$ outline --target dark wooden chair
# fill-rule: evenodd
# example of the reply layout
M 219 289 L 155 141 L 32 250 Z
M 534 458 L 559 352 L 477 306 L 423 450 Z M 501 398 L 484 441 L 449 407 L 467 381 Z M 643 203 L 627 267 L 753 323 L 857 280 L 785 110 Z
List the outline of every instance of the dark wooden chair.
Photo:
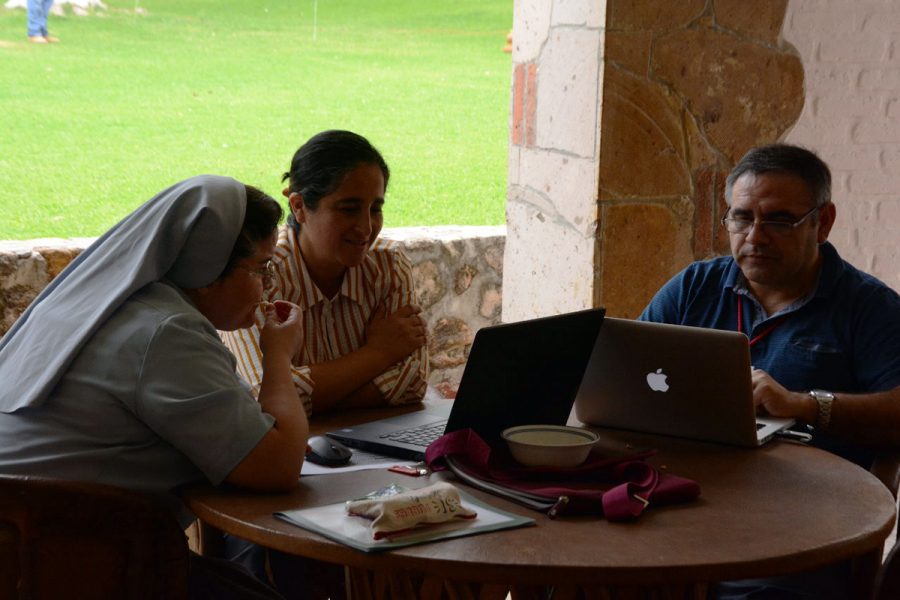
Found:
M 0 598 L 26 600 L 141 599 L 184 599 L 188 597 L 189 558 L 186 539 L 173 514 L 148 496 L 118 488 L 97 484 L 17 476 L 0 476 Z
M 875 584 L 875 600 L 895 600 L 900 599 L 900 549 L 900 544 L 895 543 L 885 558 L 877 574 Z M 880 479 L 896 498 L 898 497 L 898 487 L 900 487 L 900 451 L 883 451 L 877 457 L 872 466 L 871 472 Z
M 875 600 L 897 600 L 900 596 L 900 551 L 897 550 L 900 546 L 896 543 L 886 557 L 876 579 L 875 591 Z
M 884 450 L 877 455 L 870 470 L 890 491 L 897 498 L 900 485 L 900 450 Z

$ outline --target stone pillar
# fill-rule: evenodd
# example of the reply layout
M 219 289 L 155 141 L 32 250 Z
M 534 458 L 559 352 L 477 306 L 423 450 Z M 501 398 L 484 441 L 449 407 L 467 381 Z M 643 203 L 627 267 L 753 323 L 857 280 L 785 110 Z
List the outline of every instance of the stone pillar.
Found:
M 516 0 L 514 12 L 513 45 L 513 81 L 508 181 L 507 226 L 503 287 L 503 320 L 508 322 L 536 316 L 588 308 L 594 305 L 598 218 L 597 189 L 600 104 L 603 64 L 601 59 L 606 2 L 602 0 Z
M 803 105 L 803 70 L 795 50 L 779 37 L 787 0 L 681 0 L 675 3 L 668 0 L 553 0 L 549 2 L 519 0 L 514 14 L 513 51 L 514 66 L 503 316 L 507 321 L 601 305 L 613 316 L 635 317 L 660 285 L 691 261 L 727 251 L 727 241 L 717 223 L 725 210 L 722 195 L 724 175 L 749 147 L 777 140 L 797 118 Z

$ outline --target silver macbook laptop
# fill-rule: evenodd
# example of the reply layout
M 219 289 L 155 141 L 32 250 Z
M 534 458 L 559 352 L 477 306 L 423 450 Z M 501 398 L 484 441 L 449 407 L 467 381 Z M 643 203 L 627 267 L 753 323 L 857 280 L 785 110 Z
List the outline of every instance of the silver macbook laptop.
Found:
M 764 418 L 756 415 L 752 397 L 749 345 L 745 335 L 736 332 L 609 318 L 605 318 L 575 403 L 576 418 L 585 424 L 670 435 L 686 438 L 755 447 L 795 422 L 790 419 Z
M 599 308 L 482 328 L 476 333 L 452 408 L 442 406 L 327 432 L 328 436 L 350 447 L 391 456 L 421 460 L 428 445 L 444 433 L 471 427 L 490 445 L 503 443 L 499 434 L 507 427 L 534 423 L 565 424 L 568 418 L 603 321 L 604 310 Z

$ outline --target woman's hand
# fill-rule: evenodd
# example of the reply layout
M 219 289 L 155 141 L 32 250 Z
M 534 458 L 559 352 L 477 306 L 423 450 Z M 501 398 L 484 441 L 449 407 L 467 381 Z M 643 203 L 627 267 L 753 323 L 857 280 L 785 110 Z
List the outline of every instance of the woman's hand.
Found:
M 391 364 L 399 362 L 426 343 L 426 329 L 424 320 L 419 316 L 421 309 L 415 305 L 406 305 L 388 316 L 386 310 L 382 304 L 376 310 L 366 329 L 366 345 L 387 357 Z
M 295 355 L 299 348 L 303 334 L 301 314 L 299 307 L 292 303 L 278 299 L 275 303 L 265 303 L 263 308 L 265 316 L 265 322 L 260 332 L 260 348 L 264 355 L 271 354 L 287 356 L 289 359 Z

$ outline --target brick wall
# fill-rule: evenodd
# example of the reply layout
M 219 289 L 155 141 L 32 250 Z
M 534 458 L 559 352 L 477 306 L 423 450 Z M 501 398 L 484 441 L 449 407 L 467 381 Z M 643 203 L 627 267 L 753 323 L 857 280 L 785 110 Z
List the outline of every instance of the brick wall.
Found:
M 804 64 L 806 99 L 800 118 L 785 140 L 816 150 L 832 169 L 834 180 L 833 195 L 839 216 L 831 239 L 843 256 L 856 266 L 880 278 L 895 289 L 900 291 L 900 244 L 897 230 L 900 225 L 900 3 L 892 0 L 790 0 L 782 36 L 797 48 Z

